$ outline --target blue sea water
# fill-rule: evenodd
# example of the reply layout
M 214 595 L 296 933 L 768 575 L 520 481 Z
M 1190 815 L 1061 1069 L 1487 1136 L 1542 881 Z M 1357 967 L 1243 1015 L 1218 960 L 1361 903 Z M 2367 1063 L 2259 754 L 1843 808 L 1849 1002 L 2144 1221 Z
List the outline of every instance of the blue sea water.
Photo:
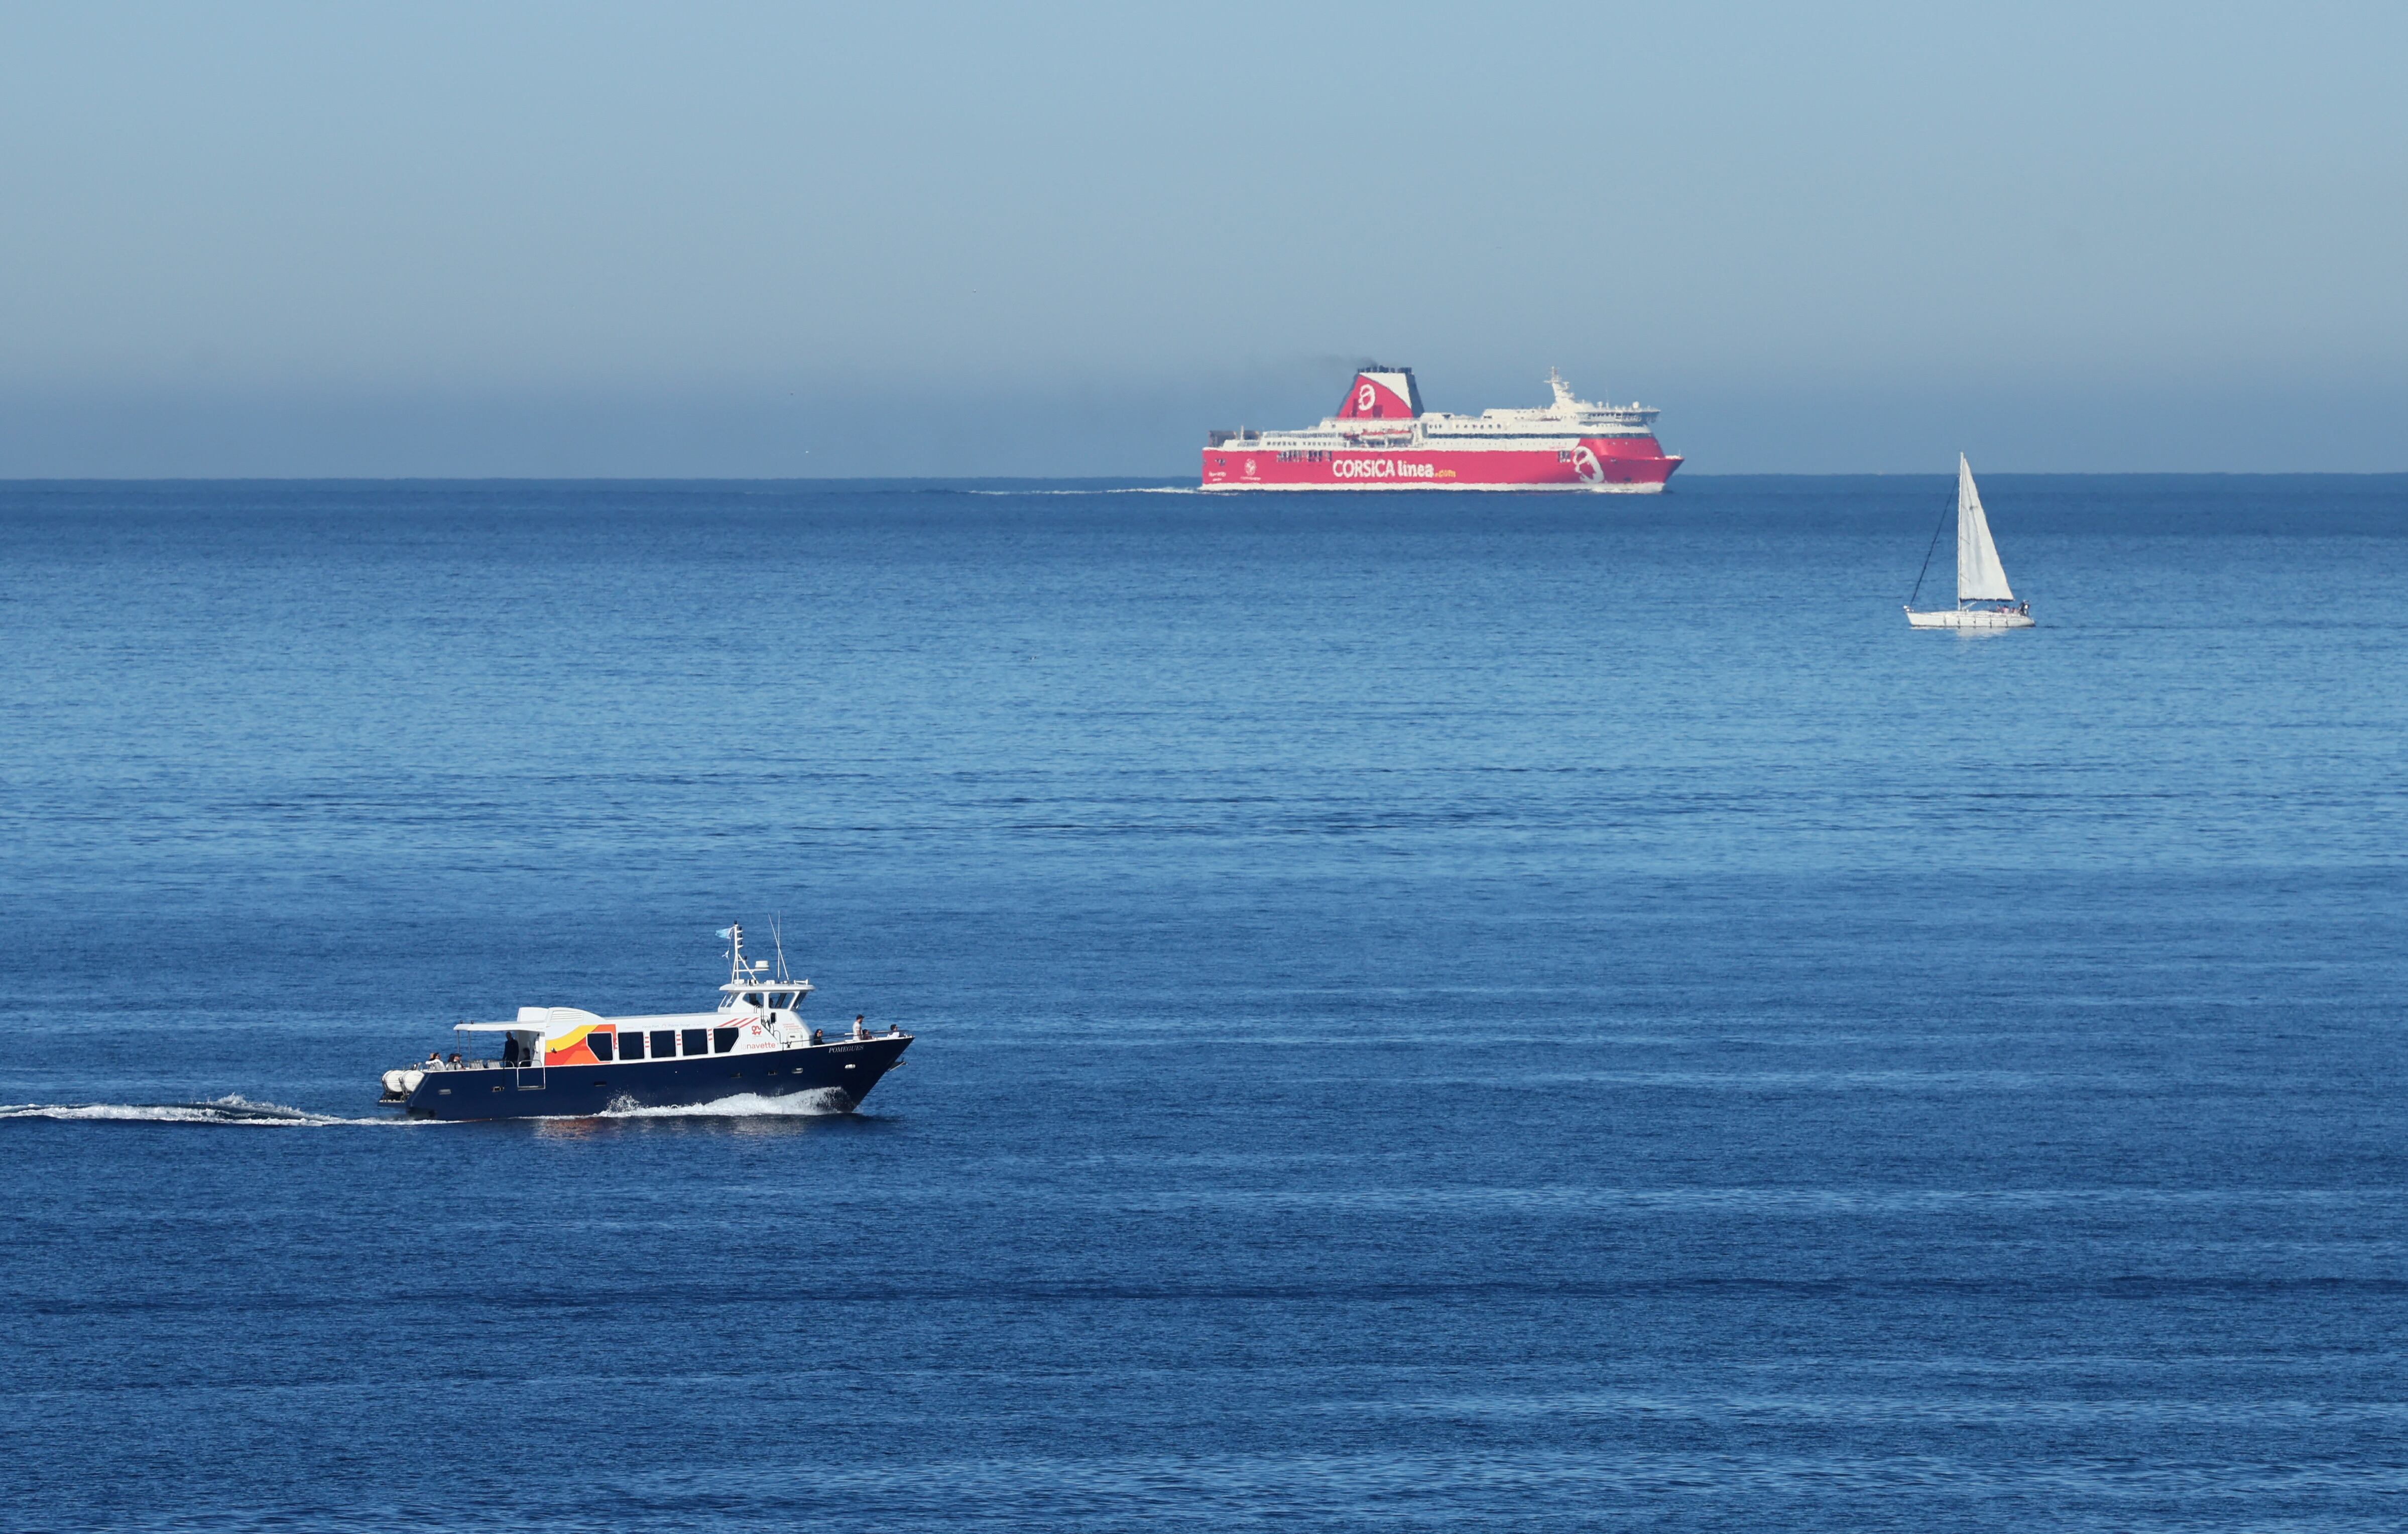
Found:
M 1964 1528 L 2373 1530 L 2408 1524 L 2408 1035 L 2402 1032 L 2408 479 L 1993 478 L 1984 483 L 2007 567 L 2044 626 L 1997 638 L 1910 633 L 1898 609 L 1953 487 L 1931 479 L 1685 479 L 1666 497 L 1199 497 L 1058 485 L 624 483 L 13 484 L 0 500 L 0 1522 L 20 1529 Z M 523 1003 L 654 1011 L 710 1004 L 725 923 L 777 917 L 823 1022 L 903 1023 L 921 1041 L 854 1117 L 765 1110 L 479 1125 L 399 1125 L 374 1106 L 377 1074 Z M 231 1097 L 296 1111 L 241 1123 L 157 1106 Z

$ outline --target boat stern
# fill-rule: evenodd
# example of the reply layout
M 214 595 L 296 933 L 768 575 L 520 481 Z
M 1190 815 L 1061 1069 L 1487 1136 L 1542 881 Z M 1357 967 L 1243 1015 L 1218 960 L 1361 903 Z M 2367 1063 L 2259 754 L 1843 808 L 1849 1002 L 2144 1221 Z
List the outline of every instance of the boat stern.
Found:
M 399 1068 L 383 1072 L 380 1082 L 380 1105 L 406 1104 L 423 1082 L 424 1074 L 423 1070 L 411 1068 Z

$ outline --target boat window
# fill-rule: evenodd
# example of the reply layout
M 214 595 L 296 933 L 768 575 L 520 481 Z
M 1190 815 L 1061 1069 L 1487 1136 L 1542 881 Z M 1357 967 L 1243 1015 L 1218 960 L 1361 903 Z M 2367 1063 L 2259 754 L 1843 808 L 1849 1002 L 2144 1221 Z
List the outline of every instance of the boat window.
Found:
M 587 1042 L 597 1061 L 607 1063 L 612 1061 L 614 1038 L 611 1034 L 597 1031 L 587 1035 Z
M 681 1053 L 687 1056 L 697 1056 L 708 1054 L 708 1035 L 710 1030 L 703 1028 L 682 1029 Z
M 790 993 L 774 993 L 769 999 L 771 1007 L 775 1009 L 783 1010 L 790 1008 L 793 1000 Z
M 645 1058 L 645 1036 L 640 1032 L 632 1031 L 619 1035 L 619 1057 L 623 1060 L 640 1060 Z
M 676 1030 L 656 1030 L 652 1032 L 650 1039 L 652 1056 L 656 1059 L 673 1057 L 676 1054 Z
M 764 999 L 762 995 L 758 993 L 747 993 L 742 999 L 749 1005 L 757 1010 L 763 1006 Z
M 740 1030 L 735 1027 L 719 1027 L 712 1030 L 712 1053 L 724 1054 L 733 1050 L 737 1042 Z

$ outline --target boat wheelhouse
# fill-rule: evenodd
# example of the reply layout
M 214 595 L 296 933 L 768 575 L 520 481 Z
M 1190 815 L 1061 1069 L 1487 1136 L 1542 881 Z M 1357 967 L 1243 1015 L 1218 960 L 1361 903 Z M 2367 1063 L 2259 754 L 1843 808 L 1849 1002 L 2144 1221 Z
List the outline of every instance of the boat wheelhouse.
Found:
M 715 1011 L 609 1017 L 570 1007 L 522 1007 L 511 1022 L 467 1022 L 455 1025 L 463 1045 L 446 1059 L 437 1051 L 423 1064 L 385 1071 L 381 1100 L 417 1118 L 465 1119 L 580 1116 L 646 1108 L 696 1106 L 743 1095 L 782 1098 L 818 1093 L 832 1110 L 851 1111 L 884 1074 L 897 1066 L 914 1037 L 895 1027 L 872 1034 L 857 1017 L 852 1030 L 831 1040 L 803 1024 L 799 1010 L 814 987 L 787 974 L 781 944 L 776 964 L 744 957 L 740 924 L 722 931 L 729 945 L 730 972 Z

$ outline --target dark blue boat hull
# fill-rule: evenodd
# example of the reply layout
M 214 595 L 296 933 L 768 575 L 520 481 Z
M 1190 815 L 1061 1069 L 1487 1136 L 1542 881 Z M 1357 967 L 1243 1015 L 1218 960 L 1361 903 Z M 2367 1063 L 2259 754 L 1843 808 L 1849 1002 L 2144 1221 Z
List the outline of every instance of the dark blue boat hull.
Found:
M 830 1105 L 848 1111 L 857 1106 L 880 1079 L 898 1063 L 912 1035 L 886 1035 L 770 1052 L 597 1065 L 479 1068 L 428 1072 L 403 1104 L 408 1116 L 460 1120 L 593 1115 L 635 1108 L 698 1106 L 742 1095 L 780 1097 L 831 1091 L 843 1097 Z

